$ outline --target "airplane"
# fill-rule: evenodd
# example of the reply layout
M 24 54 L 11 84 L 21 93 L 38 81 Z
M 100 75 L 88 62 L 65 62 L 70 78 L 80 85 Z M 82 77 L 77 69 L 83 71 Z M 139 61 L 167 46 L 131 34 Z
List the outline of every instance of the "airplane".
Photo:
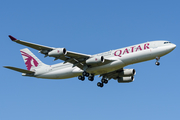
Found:
M 66 48 L 56 48 L 32 43 L 17 39 L 9 34 L 9 37 L 13 42 L 30 47 L 39 51 L 39 53 L 44 54 L 46 58 L 47 56 L 56 58 L 54 60 L 60 59 L 65 62 L 52 65 L 45 64 L 34 55 L 28 48 L 22 49 L 20 51 L 26 66 L 27 70 L 19 68 L 8 66 L 3 66 L 6 68 L 17 71 L 22 73 L 22 76 L 26 76 L 47 79 L 65 79 L 69 78 L 78 77 L 79 80 L 84 81 L 86 76 L 89 81 L 93 81 L 95 75 L 99 75 L 99 77 L 102 77 L 101 82 L 98 82 L 97 85 L 98 87 L 102 87 L 109 82 L 108 81 L 112 79 L 117 80 L 118 83 L 128 83 L 134 81 L 134 76 L 136 73 L 135 69 L 124 69 L 124 67 L 133 64 L 150 60 L 156 59 L 155 65 L 159 66 L 160 65 L 159 61 L 160 57 L 164 56 L 172 51 L 176 48 L 176 45 L 168 41 L 163 40 L 153 41 L 143 43 L 131 46 L 105 52 L 93 55 L 84 54 L 70 51 L 66 50 Z

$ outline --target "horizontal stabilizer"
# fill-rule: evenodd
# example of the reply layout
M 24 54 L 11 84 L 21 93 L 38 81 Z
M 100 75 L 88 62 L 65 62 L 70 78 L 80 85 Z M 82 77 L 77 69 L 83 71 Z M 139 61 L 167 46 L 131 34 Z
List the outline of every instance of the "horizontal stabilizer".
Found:
M 35 73 L 35 72 L 23 69 L 9 66 L 2 66 L 4 67 L 18 72 L 25 73 L 29 73 L 27 74 L 31 73 Z

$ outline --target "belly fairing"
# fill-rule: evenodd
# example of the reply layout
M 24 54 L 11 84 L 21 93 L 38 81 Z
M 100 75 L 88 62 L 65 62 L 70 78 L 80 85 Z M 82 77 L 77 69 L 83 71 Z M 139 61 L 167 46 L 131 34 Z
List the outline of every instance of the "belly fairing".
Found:
M 105 65 L 101 66 L 94 67 L 92 68 L 88 68 L 87 71 L 88 72 L 96 75 L 110 72 L 121 68 L 125 66 L 125 65 L 121 60 L 117 60 L 115 61 L 114 61 Z

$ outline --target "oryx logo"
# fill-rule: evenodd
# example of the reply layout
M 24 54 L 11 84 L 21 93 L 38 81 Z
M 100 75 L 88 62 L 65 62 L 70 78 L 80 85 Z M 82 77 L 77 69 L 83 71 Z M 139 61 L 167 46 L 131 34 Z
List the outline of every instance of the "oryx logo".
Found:
M 28 57 L 24 59 L 24 58 L 22 59 L 26 60 L 25 63 L 25 64 L 27 68 L 27 70 L 30 70 L 32 66 L 37 67 L 39 63 L 30 55 L 22 51 L 20 51 L 22 55 L 23 56 Z

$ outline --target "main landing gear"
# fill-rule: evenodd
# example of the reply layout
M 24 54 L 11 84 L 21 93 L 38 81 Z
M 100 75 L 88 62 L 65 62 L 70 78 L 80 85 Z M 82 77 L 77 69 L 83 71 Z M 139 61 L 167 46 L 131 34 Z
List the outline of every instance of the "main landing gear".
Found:
M 92 74 L 87 73 L 89 72 L 84 71 L 81 76 L 80 74 L 78 77 L 78 79 L 84 81 L 86 76 L 87 77 L 88 77 L 89 82 L 90 81 L 93 81 L 94 79 L 94 75 Z
M 87 76 L 89 81 L 93 81 L 94 79 L 94 74 L 89 74 L 88 72 L 84 71 L 81 76 L 80 74 L 78 77 L 79 80 L 84 81 L 85 80 L 85 76 L 86 78 Z M 108 82 L 108 80 L 104 78 L 102 78 L 100 83 L 99 81 L 97 84 L 98 87 L 103 87 L 105 83 L 106 85 Z
M 160 57 L 156 57 L 156 62 L 154 63 L 158 66 L 161 64 L 158 62 L 160 59 Z
M 108 82 L 108 80 L 104 78 L 102 78 L 100 83 L 99 81 L 97 84 L 98 87 L 103 87 L 105 83 L 106 85 Z

